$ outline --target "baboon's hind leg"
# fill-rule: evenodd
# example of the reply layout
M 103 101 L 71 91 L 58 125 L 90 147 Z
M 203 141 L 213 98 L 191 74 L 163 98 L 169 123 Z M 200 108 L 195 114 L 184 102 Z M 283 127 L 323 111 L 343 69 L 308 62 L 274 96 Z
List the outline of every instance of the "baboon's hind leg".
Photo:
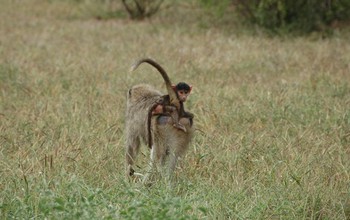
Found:
M 127 139 L 126 152 L 126 176 L 131 176 L 133 175 L 135 171 L 133 168 L 133 166 L 140 148 L 140 140 L 139 138 L 136 138 L 132 139 Z
M 144 178 L 143 183 L 146 185 L 151 185 L 154 180 L 161 176 L 162 176 L 165 163 L 166 159 L 166 154 L 165 147 L 161 145 L 158 145 L 157 140 L 154 145 L 152 147 L 150 155 L 150 161 L 149 163 L 147 172 Z

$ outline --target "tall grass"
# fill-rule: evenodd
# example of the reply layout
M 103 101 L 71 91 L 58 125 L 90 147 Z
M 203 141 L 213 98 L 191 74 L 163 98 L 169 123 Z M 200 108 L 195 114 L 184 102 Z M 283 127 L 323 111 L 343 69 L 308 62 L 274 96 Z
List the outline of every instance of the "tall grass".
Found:
M 346 34 L 323 40 L 311 40 L 307 38 L 284 39 L 228 33 L 218 27 L 204 29 L 200 23 L 185 23 L 192 17 L 170 18 L 164 12 L 150 21 L 132 22 L 125 19 L 103 20 L 94 19 L 85 2 L 32 0 L 23 2 L 4 0 L 0 9 L 1 22 L 0 33 L 0 213 L 1 219 L 115 219 L 274 219 L 350 219 L 350 46 Z M 161 78 L 153 69 L 145 65 L 135 73 L 128 73 L 129 67 L 135 59 L 146 56 L 153 57 L 165 67 L 173 81 L 186 81 L 195 86 L 186 108 L 195 114 L 197 131 L 189 152 L 176 171 L 176 182 L 170 185 L 160 181 L 150 188 L 138 183 L 129 183 L 124 180 L 124 125 L 125 95 L 128 88 L 137 83 L 146 82 L 164 90 Z M 144 170 L 149 154 L 145 146 L 138 163 L 140 173 Z

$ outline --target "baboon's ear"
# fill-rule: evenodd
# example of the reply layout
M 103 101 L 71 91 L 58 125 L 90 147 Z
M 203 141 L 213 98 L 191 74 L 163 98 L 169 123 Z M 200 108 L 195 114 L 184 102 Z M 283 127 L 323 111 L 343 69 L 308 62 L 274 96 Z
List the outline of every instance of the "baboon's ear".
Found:
M 177 85 L 173 85 L 171 86 L 174 91 L 176 92 L 177 91 L 176 86 Z
M 191 93 L 193 86 L 192 85 L 188 85 L 190 86 L 189 93 Z

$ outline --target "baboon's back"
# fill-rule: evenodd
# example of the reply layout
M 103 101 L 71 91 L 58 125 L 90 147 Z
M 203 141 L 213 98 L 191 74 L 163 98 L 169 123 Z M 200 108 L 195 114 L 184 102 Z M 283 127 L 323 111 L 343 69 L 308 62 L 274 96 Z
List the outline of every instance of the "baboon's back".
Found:
M 155 89 L 151 86 L 146 84 L 141 84 L 132 87 L 128 92 L 127 97 L 126 121 L 127 134 L 135 136 L 140 137 L 147 143 L 147 122 L 148 114 L 150 109 L 159 99 L 163 95 L 159 91 Z

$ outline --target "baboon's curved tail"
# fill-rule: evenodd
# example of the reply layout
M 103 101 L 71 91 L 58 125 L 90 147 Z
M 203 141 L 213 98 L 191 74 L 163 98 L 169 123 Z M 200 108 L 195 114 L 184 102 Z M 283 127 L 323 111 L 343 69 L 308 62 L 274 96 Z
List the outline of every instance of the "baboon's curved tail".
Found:
M 170 98 L 170 103 L 177 107 L 179 110 L 180 108 L 180 102 L 175 92 L 172 88 L 172 85 L 169 77 L 165 70 L 156 62 L 153 60 L 149 58 L 143 58 L 134 63 L 131 68 L 131 71 L 133 71 L 138 68 L 139 65 L 144 62 L 149 64 L 156 68 L 162 76 L 165 82 L 166 87 L 168 94 Z

